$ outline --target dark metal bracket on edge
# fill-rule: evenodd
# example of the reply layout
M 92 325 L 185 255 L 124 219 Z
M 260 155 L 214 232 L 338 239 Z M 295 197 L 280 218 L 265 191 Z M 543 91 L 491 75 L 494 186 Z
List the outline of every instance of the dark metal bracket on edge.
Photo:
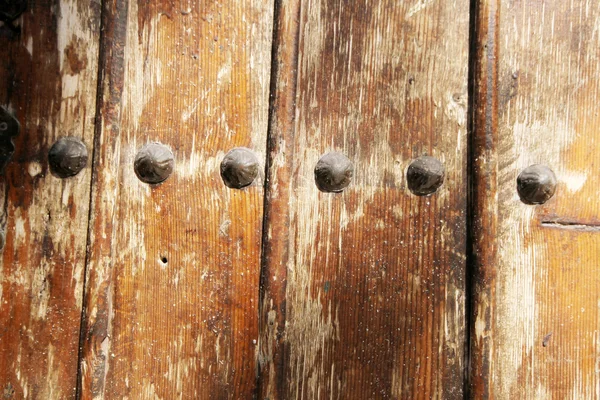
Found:
M 0 174 L 3 174 L 6 167 L 13 155 L 15 150 L 15 146 L 12 139 L 18 135 L 20 131 L 20 125 L 17 119 L 4 107 L 0 106 Z

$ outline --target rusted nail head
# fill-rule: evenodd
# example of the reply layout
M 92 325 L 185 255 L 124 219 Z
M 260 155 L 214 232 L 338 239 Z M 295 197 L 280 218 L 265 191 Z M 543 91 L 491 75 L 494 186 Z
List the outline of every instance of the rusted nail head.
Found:
M 220 170 L 221 176 L 225 185 L 230 188 L 239 189 L 249 186 L 256 178 L 258 174 L 259 166 L 258 160 L 255 154 L 250 149 L 242 147 L 231 149 L 224 157 L 220 165 Z
M 157 184 L 163 182 L 172 174 L 174 166 L 174 156 L 170 149 L 166 146 L 160 143 L 147 143 L 137 152 L 134 162 L 134 170 L 137 176 L 142 182 L 150 184 Z
M 444 181 L 445 175 L 445 167 L 438 159 L 428 156 L 422 156 L 412 161 L 407 170 L 407 182 L 409 190 L 414 194 L 418 196 L 425 196 L 433 194 L 440 188 Z
M 331 152 L 322 156 L 316 165 L 314 171 L 315 181 L 318 189 L 324 192 L 329 192 L 338 193 L 343 191 L 350 183 L 353 176 L 354 170 L 353 164 L 345 155 L 338 152 Z
M 543 204 L 553 197 L 556 191 L 557 179 L 553 171 L 545 165 L 535 164 L 524 169 L 519 175 L 517 179 L 517 191 L 522 202 L 526 204 L 533 205 Z
M 51 172 L 60 178 L 68 178 L 76 175 L 86 166 L 88 158 L 88 154 L 86 146 L 80 139 L 72 137 L 63 137 L 55 142 L 49 151 L 48 155 L 48 159 Z

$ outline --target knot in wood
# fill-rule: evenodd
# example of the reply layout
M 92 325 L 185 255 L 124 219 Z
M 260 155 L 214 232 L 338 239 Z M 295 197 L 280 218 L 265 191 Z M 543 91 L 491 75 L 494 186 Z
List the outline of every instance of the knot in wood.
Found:
M 535 164 L 524 169 L 519 175 L 517 179 L 517 191 L 522 202 L 526 204 L 533 205 L 544 204 L 555 194 L 557 182 L 556 176 L 552 170 L 545 165 Z
M 230 188 L 239 189 L 249 186 L 257 178 L 259 166 L 258 160 L 254 153 L 249 148 L 239 147 L 231 150 L 226 154 L 220 165 L 220 170 L 221 176 L 225 185 Z
M 48 156 L 48 160 L 51 172 L 59 178 L 68 178 L 76 175 L 86 166 L 88 158 L 88 154 L 86 146 L 80 139 L 72 137 L 64 137 L 56 141 L 49 151 Z
M 315 180 L 318 189 L 324 192 L 332 192 L 337 193 L 343 191 L 350 183 L 353 176 L 354 169 L 353 164 L 345 155 L 337 152 L 331 152 L 322 156 L 318 162 L 314 170 Z
M 425 196 L 433 194 L 440 188 L 444 181 L 445 175 L 445 168 L 441 161 L 433 157 L 427 156 L 422 156 L 412 161 L 407 170 L 407 182 L 409 190 L 414 194 L 418 196 Z
M 174 166 L 174 156 L 170 149 L 166 146 L 160 143 L 148 143 L 141 148 L 136 155 L 134 162 L 134 170 L 137 176 L 142 182 L 150 184 L 157 184 L 163 182 L 172 174 Z

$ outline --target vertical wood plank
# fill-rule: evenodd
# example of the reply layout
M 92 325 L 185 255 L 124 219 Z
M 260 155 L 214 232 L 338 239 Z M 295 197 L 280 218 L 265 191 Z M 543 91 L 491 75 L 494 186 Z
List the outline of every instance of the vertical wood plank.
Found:
M 82 398 L 164 398 L 231 399 L 252 398 L 256 388 L 256 364 L 258 329 L 258 302 L 264 178 L 260 177 L 249 187 L 240 191 L 227 188 L 220 178 L 219 165 L 225 153 L 236 146 L 250 147 L 261 161 L 265 158 L 273 10 L 271 1 L 112 1 L 105 2 L 105 20 L 103 101 L 97 146 L 90 239 L 89 273 L 86 297 L 81 390 Z M 138 180 L 132 165 L 137 150 L 148 142 L 162 142 L 176 155 L 174 175 L 160 185 L 150 186 Z
M 437 398 L 462 398 L 465 337 L 464 303 L 466 183 L 466 131 L 469 1 L 427 2 L 306 0 L 301 2 L 281 2 L 276 38 L 273 118 L 271 122 L 270 155 L 263 283 L 265 292 L 261 302 L 261 398 L 278 399 L 352 398 L 357 399 Z M 313 170 L 321 154 L 334 150 L 345 154 L 356 164 L 352 185 L 341 194 L 320 193 L 315 185 Z M 413 158 L 428 154 L 444 161 L 447 181 L 432 197 L 415 197 L 407 188 L 404 172 Z M 295 104 L 293 115 L 286 108 Z M 290 53 L 297 47 L 297 59 Z
M 475 37 L 478 48 L 475 73 L 474 120 L 475 191 L 479 201 L 474 202 L 476 278 L 474 282 L 475 303 L 473 308 L 471 398 L 566 399 L 600 398 L 600 378 L 598 374 L 600 318 L 600 278 L 598 272 L 600 248 L 600 213 L 598 176 L 599 126 L 597 99 L 600 92 L 600 8 L 596 2 L 584 0 L 568 1 L 521 2 L 505 0 L 478 1 L 480 22 Z M 524 205 L 519 199 L 516 189 L 516 179 L 520 171 L 532 164 L 545 164 L 555 172 L 559 182 L 555 196 L 543 206 Z
M 100 6 L 96 0 L 55 0 L 42 2 L 31 2 L 23 15 L 12 24 L 19 29 L 10 28 L 8 23 L 0 23 L 0 104 L 13 112 L 22 125 L 20 135 L 15 139 L 16 151 L 0 183 L 2 194 L 1 226 L 6 229 L 6 245 L 0 259 L 0 397 L 10 399 L 67 399 L 75 397 L 78 347 L 83 289 L 91 171 L 89 166 L 73 178 L 61 179 L 52 175 L 48 167 L 47 154 L 54 141 L 61 137 L 72 136 L 82 139 L 91 155 L 96 104 L 98 39 L 100 27 Z

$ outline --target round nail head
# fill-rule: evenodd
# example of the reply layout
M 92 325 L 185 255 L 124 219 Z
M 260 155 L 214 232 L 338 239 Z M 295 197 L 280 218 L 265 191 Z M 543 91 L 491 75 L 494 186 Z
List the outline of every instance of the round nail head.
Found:
M 557 182 L 556 176 L 552 170 L 546 166 L 537 164 L 525 168 L 519 175 L 517 179 L 517 191 L 522 202 L 526 204 L 533 205 L 543 204 L 549 200 L 555 194 Z
M 256 178 L 258 174 L 259 166 L 258 160 L 255 154 L 248 148 L 239 147 L 231 150 L 224 157 L 220 165 L 220 172 L 224 183 L 228 188 L 241 189 L 250 185 Z
M 409 190 L 414 194 L 418 196 L 425 196 L 433 194 L 440 188 L 444 181 L 445 175 L 445 167 L 438 159 L 428 156 L 422 156 L 412 161 L 407 170 L 407 182 Z
M 86 146 L 80 139 L 72 137 L 63 137 L 56 141 L 50 149 L 48 155 L 48 160 L 51 172 L 58 177 L 63 179 L 75 176 L 87 165 L 88 158 L 88 154 Z
M 324 192 L 329 192 L 338 193 L 343 191 L 350 183 L 353 176 L 354 169 L 353 164 L 345 155 L 337 152 L 331 152 L 322 156 L 318 162 L 314 170 L 315 180 L 318 189 Z
M 134 161 L 134 170 L 137 176 L 142 182 L 150 184 L 157 184 L 163 182 L 172 174 L 174 166 L 174 156 L 170 149 L 165 145 L 158 143 L 148 143 L 139 150 Z

